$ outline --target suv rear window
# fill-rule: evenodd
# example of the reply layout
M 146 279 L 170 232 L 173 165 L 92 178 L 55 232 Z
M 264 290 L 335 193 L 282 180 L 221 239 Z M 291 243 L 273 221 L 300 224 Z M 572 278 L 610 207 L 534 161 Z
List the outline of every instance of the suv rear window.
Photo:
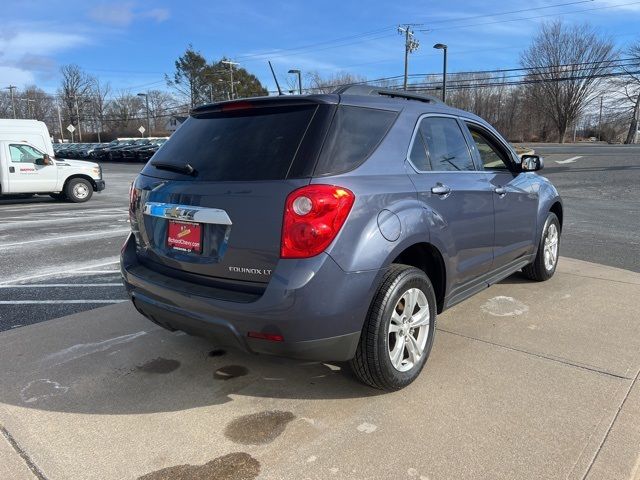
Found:
M 237 110 L 229 112 L 200 114 L 190 117 L 155 154 L 152 161 L 143 170 L 143 174 L 166 178 L 189 180 L 195 178 L 153 168 L 152 163 L 159 163 L 181 165 L 188 163 L 199 173 L 195 179 L 202 181 L 225 181 L 276 180 L 285 179 L 300 144 L 316 110 L 316 105 L 267 107 Z
M 322 152 L 315 171 L 314 175 L 330 175 L 342 173 L 353 169 L 363 163 L 384 137 L 397 116 L 397 112 L 370 108 L 340 105 L 337 110 L 323 147 Z

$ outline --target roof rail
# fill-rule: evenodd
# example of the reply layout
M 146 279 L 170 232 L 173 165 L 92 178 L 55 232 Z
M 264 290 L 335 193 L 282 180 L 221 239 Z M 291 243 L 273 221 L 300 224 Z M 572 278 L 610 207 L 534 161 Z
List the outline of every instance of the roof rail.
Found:
M 406 92 L 402 90 L 387 89 L 374 86 L 364 85 L 347 85 L 338 88 L 333 92 L 334 94 L 355 95 L 370 95 L 385 96 L 395 98 L 401 98 L 409 100 L 413 100 L 432 103 L 442 103 L 440 100 L 432 96 Z

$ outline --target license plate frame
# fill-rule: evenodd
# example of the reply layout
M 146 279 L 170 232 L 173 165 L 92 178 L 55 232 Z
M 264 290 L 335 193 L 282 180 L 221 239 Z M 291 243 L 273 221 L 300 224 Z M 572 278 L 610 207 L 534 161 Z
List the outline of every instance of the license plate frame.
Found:
M 203 229 L 201 223 L 190 222 L 173 220 L 169 220 L 167 231 L 167 245 L 170 249 L 189 253 L 202 254 L 202 247 Z

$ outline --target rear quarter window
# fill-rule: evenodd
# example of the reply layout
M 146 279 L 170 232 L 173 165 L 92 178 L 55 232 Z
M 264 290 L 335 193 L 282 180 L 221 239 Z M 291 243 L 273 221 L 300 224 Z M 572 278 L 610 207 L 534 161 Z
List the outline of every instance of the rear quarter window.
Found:
M 316 167 L 314 175 L 332 175 L 352 170 L 364 162 L 382 140 L 394 122 L 397 116 L 397 112 L 369 108 L 341 105 L 337 109 L 332 123 L 323 146 L 321 154 Z

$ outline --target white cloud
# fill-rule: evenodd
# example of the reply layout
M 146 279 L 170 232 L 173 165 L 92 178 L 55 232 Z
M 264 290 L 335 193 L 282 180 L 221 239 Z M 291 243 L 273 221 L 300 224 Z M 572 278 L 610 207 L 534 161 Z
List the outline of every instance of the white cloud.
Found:
M 15 85 L 21 88 L 27 85 L 34 84 L 35 80 L 33 73 L 16 67 L 4 65 L 0 65 L 0 76 L 5 84 L 10 85 Z
M 0 37 L 0 58 L 17 58 L 27 54 L 43 56 L 51 54 L 88 43 L 88 39 L 82 35 L 71 33 L 58 32 L 53 30 L 45 30 L 36 25 L 20 25 L 15 27 L 6 27 L 5 31 Z
M 69 50 L 90 43 L 90 39 L 82 34 L 63 32 L 56 28 L 38 23 L 19 23 L 5 26 L 0 36 L 0 77 L 6 82 L 10 82 L 21 87 L 35 82 L 37 76 L 50 76 L 57 66 L 51 56 L 63 51 Z
M 120 27 L 128 26 L 134 20 L 133 4 L 129 3 L 113 3 L 99 5 L 93 8 L 88 12 L 88 16 L 97 22 L 113 26 Z
M 162 8 L 156 8 L 142 13 L 138 16 L 150 18 L 154 20 L 159 23 L 166 21 L 170 17 L 170 13 L 168 9 Z
M 88 13 L 89 18 L 97 22 L 115 27 L 125 27 L 140 19 L 151 19 L 158 23 L 165 21 L 170 17 L 170 13 L 168 9 L 162 8 L 155 8 L 148 10 L 136 10 L 134 2 L 116 2 L 114 3 L 104 3 L 90 9 Z

